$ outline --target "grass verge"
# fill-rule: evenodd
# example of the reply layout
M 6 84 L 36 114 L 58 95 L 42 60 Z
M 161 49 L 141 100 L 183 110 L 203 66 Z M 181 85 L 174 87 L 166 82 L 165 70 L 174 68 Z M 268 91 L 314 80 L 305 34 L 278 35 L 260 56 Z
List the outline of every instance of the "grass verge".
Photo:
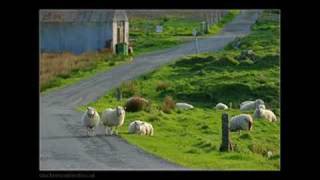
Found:
M 227 104 L 232 103 L 232 108 L 226 112 L 231 116 L 240 114 L 239 107 L 240 102 L 260 98 L 264 100 L 268 109 L 272 109 L 280 120 L 280 52 L 279 48 L 280 26 L 277 18 L 270 18 L 270 14 L 264 12 L 254 26 L 250 35 L 236 40 L 228 45 L 224 50 L 214 53 L 209 53 L 185 57 L 169 65 L 142 76 L 130 83 L 135 95 L 139 95 L 151 101 L 151 106 L 148 110 L 131 113 L 127 112 L 125 124 L 119 130 L 120 136 L 132 144 L 136 145 L 146 151 L 170 161 L 192 169 L 239 170 L 280 170 L 280 122 L 270 123 L 262 119 L 255 120 L 252 132 L 231 133 L 231 138 L 236 147 L 234 152 L 227 153 L 219 152 L 219 147 L 221 143 L 221 119 L 222 111 L 212 109 L 219 101 Z M 125 104 L 125 100 L 130 94 L 120 101 L 116 100 L 115 92 L 113 89 L 100 99 L 85 106 L 79 107 L 79 111 L 84 111 L 87 106 L 95 107 L 100 113 L 106 108 Z M 129 124 L 136 119 L 152 123 L 155 130 L 155 135 L 150 137 L 128 134 L 127 129 Z M 184 111 L 175 110 L 164 113 L 162 109 L 163 99 L 169 95 L 177 102 L 186 102 L 194 105 L 196 109 Z M 266 155 L 269 150 L 274 155 L 268 159 Z M 246 57 L 248 50 L 255 52 Z M 271 17 L 278 16 L 274 11 Z

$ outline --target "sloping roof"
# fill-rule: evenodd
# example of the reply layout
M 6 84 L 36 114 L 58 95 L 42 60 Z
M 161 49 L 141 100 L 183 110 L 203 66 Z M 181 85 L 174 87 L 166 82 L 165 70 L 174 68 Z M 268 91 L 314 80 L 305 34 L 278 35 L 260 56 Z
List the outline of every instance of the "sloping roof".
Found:
M 40 10 L 40 22 L 109 22 L 123 20 L 128 21 L 125 11 L 121 10 Z
M 126 11 L 122 10 L 116 10 L 114 13 L 114 21 L 128 21 L 128 20 L 127 16 Z

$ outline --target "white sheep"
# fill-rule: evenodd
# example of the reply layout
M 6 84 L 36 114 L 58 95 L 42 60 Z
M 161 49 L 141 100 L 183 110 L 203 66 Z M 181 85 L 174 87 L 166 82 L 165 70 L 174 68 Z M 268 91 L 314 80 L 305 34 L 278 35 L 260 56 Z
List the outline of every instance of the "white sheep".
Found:
M 128 131 L 128 133 L 136 133 L 136 132 L 138 128 L 137 128 L 139 123 L 140 124 L 143 122 L 139 120 L 137 120 L 132 122 L 129 124 Z
M 153 131 L 153 126 L 149 123 L 138 120 L 131 122 L 128 129 L 129 134 L 130 133 L 133 133 L 141 135 L 148 135 L 153 136 L 154 130 Z
M 193 109 L 194 107 L 192 105 L 185 103 L 176 103 L 176 108 L 182 110 Z
M 215 109 L 223 110 L 227 110 L 228 108 L 228 106 L 222 103 L 218 103 L 215 107 Z
M 94 136 L 96 135 L 95 128 L 99 125 L 100 121 L 100 117 L 98 113 L 95 109 L 91 107 L 87 107 L 87 111 L 83 114 L 82 119 L 83 124 L 87 129 L 87 135 L 90 136 Z
M 239 131 L 240 134 L 240 130 L 252 130 L 253 124 L 253 120 L 251 116 L 252 115 L 246 114 L 241 114 L 236 116 L 235 116 L 231 118 L 230 123 L 230 132 Z
M 125 110 L 120 106 L 119 106 L 114 109 L 110 108 L 106 109 L 102 114 L 102 116 L 101 120 L 106 129 L 106 135 L 112 135 L 114 132 L 115 130 L 115 134 L 118 134 L 117 128 L 121 127 L 124 123 L 125 115 Z M 109 131 L 109 130 L 111 130 L 110 134 Z
M 271 110 L 265 109 L 265 107 L 261 105 L 255 110 L 255 111 L 253 115 L 254 118 L 262 118 L 266 119 L 270 122 L 272 122 L 277 121 L 277 117 L 276 116 Z
M 254 101 L 245 101 L 240 104 L 240 111 L 248 111 L 256 109 L 259 105 L 263 104 L 264 106 L 264 101 L 260 99 L 258 99 Z
M 140 125 L 145 126 L 146 134 L 146 135 L 153 136 L 154 132 L 154 130 L 152 124 L 145 122 L 144 122 Z

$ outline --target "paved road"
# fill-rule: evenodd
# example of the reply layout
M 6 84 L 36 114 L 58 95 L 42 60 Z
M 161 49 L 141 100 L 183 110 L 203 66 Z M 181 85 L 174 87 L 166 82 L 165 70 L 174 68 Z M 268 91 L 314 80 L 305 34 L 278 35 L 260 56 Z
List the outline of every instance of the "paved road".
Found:
M 81 125 L 81 113 L 75 111 L 75 107 L 86 104 L 99 98 L 107 91 L 124 81 L 135 78 L 140 75 L 152 70 L 181 56 L 195 53 L 195 46 L 192 42 L 169 49 L 148 54 L 135 58 L 131 64 L 123 65 L 105 73 L 101 73 L 92 78 L 53 92 L 40 96 L 40 170 L 143 170 L 154 169 L 177 170 L 184 168 L 147 153 L 134 146 L 129 144 L 121 138 L 113 136 L 108 137 L 98 133 L 97 137 L 88 138 L 84 129 Z M 234 21 L 225 26 L 224 30 L 218 35 L 199 40 L 200 52 L 216 51 L 222 48 L 236 37 L 245 35 L 250 32 L 250 27 L 255 21 L 257 17 L 257 13 L 253 11 L 247 11 L 236 17 Z

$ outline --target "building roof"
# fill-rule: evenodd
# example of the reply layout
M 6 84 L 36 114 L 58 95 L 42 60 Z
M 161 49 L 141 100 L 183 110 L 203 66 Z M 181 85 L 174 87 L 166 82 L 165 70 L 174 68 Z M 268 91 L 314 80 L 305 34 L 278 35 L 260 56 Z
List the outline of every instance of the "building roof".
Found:
M 40 15 L 40 22 L 104 22 L 123 21 L 128 21 L 128 19 L 124 10 L 40 10 L 39 17 Z

